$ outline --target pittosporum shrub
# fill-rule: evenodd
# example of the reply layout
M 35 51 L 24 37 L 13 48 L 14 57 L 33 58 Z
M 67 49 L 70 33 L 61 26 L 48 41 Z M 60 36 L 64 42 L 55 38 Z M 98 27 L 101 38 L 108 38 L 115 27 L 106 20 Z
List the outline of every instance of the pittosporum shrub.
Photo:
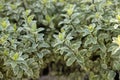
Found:
M 28 79 L 35 79 L 39 78 L 41 72 L 44 67 L 54 61 L 54 65 L 56 68 L 60 60 L 64 67 L 70 66 L 74 68 L 73 73 L 76 72 L 74 76 L 79 77 L 79 80 L 86 80 L 86 76 L 90 80 L 114 80 L 115 76 L 119 74 L 120 66 L 120 27 L 119 29 L 120 23 L 120 0 L 0 0 L 0 79 L 5 80 L 20 80 L 25 78 Z M 79 71 L 75 71 L 76 65 L 80 69 Z M 73 74 L 70 75 L 73 76 Z

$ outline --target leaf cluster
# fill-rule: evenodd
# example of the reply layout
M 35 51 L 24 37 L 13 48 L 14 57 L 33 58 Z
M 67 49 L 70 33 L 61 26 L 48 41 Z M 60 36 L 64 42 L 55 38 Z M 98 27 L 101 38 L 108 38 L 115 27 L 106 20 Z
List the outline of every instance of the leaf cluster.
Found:
M 26 78 L 31 79 L 29 78 L 37 79 L 41 71 L 48 63 L 53 62 L 57 63 L 61 59 L 65 62 L 67 66 L 72 66 L 79 65 L 81 73 L 80 80 L 87 75 L 90 80 L 114 80 L 115 74 L 116 76 L 116 71 L 120 71 L 120 55 L 119 53 L 120 47 L 120 1 L 118 0 L 0 0 L 0 78 L 8 80 L 11 79 L 21 79 Z

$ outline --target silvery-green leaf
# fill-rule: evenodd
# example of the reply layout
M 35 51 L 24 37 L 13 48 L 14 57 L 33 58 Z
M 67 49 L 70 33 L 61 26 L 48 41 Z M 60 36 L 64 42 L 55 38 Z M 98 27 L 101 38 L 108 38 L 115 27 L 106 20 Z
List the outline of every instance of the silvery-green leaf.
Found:
M 76 58 L 75 57 L 71 57 L 70 59 L 69 57 L 66 63 L 67 66 L 70 66 L 75 62 Z
M 102 52 L 106 53 L 107 48 L 106 47 L 104 43 L 103 42 L 99 42 L 99 48 L 100 48 Z
M 114 80 L 114 78 L 116 75 L 116 73 L 115 72 L 111 70 L 111 72 L 110 70 L 107 76 L 108 80 Z

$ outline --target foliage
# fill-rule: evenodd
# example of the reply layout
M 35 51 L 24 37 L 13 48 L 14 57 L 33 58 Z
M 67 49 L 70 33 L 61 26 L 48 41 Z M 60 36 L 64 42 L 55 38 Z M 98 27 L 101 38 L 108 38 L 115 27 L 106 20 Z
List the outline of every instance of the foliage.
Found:
M 82 79 L 87 75 L 90 80 L 114 80 L 115 74 L 116 76 L 116 71 L 120 71 L 120 53 L 119 55 L 120 47 L 120 27 L 119 29 L 120 23 L 120 0 L 0 0 L 0 78 L 7 80 L 12 79 L 16 80 L 26 78 L 31 79 L 29 78 L 37 79 L 42 69 L 47 64 L 53 61 L 55 63 L 61 60 L 65 61 L 67 66 L 72 66 L 79 65 L 81 75 L 78 76 Z

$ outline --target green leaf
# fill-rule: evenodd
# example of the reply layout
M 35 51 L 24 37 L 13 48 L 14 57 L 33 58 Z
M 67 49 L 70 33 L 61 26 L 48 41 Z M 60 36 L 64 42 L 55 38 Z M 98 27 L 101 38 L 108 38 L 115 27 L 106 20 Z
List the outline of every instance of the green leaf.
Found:
M 59 33 L 58 37 L 61 41 L 64 40 L 64 34 L 63 33 Z
M 92 34 L 90 37 L 91 41 L 93 44 L 97 44 L 97 37 L 93 37 Z
M 17 75 L 17 78 L 19 78 L 23 77 L 23 71 L 24 70 L 20 69 Z
M 89 36 L 88 35 L 84 45 L 87 46 L 91 44 L 97 44 L 97 37 L 92 37 L 94 36 L 90 35 Z
M 8 19 L 9 18 L 3 18 L 1 22 L 0 23 L 3 29 L 6 29 L 9 25 L 10 27 L 10 23 Z
M 8 60 L 4 63 L 4 65 L 8 66 L 12 65 L 11 66 L 13 70 L 17 65 L 18 64 L 14 61 Z
M 16 24 L 13 25 L 14 31 L 18 30 L 17 29 L 17 28 Z
M 83 29 L 82 31 L 83 33 L 83 37 L 89 35 L 90 33 L 91 32 L 87 29 Z
M 120 22 L 120 15 L 116 15 L 116 17 Z
M 67 66 L 70 66 L 75 62 L 76 58 L 75 57 L 71 57 L 70 59 L 69 57 L 66 63 Z
M 93 32 L 94 28 L 95 28 L 95 24 L 92 24 L 88 26 L 89 31 L 92 32 Z
M 29 17 L 28 15 L 27 22 L 30 24 L 31 23 L 34 17 L 34 15 L 30 15 Z
M 28 69 L 30 70 L 25 71 L 26 73 L 29 77 L 33 76 L 33 72 L 32 69 Z
M 114 80 L 114 78 L 116 75 L 116 73 L 115 72 L 111 70 L 110 72 L 109 70 L 108 77 L 107 75 L 108 80 Z
M 13 71 L 15 75 L 18 75 L 19 71 L 19 66 L 15 66 L 15 68 L 13 68 Z
M 114 55 L 118 55 L 119 56 L 120 47 L 116 47 L 118 48 L 114 48 L 111 55 L 113 56 Z
M 41 50 L 38 54 L 37 52 L 37 56 L 41 59 L 46 55 L 50 53 L 50 51 L 46 49 Z
M 4 50 L 4 55 L 8 55 L 9 51 L 8 53 L 8 50 Z
M 2 4 L 0 4 L 0 11 L 4 10 L 4 5 Z
M 90 77 L 89 75 L 90 80 L 100 80 L 101 79 L 99 75 L 94 74 L 93 72 L 90 72 Z
M 16 61 L 19 57 L 19 53 L 15 53 L 12 58 L 12 59 Z
M 85 61 L 84 56 L 86 54 L 88 54 L 86 49 L 83 49 L 81 50 L 77 53 L 76 54 L 77 62 L 80 64 L 84 63 L 84 59 Z
M 31 24 L 31 29 L 32 27 L 31 31 L 33 32 L 36 32 L 37 28 L 37 26 L 36 21 L 32 21 Z
M 73 49 L 78 50 L 78 47 L 79 49 L 82 43 L 81 41 L 77 41 L 79 42 L 75 42 L 72 46 Z
M 46 15 L 45 18 L 48 22 L 49 24 L 51 20 L 51 17 L 48 15 Z
M 102 41 L 99 42 L 99 47 L 103 53 L 106 53 L 107 48 L 106 47 Z
M 24 13 L 25 16 L 28 16 L 31 12 L 30 8 L 28 11 L 27 9 Z
M 113 61 L 113 69 L 118 70 L 120 70 L 120 62 L 118 61 Z

